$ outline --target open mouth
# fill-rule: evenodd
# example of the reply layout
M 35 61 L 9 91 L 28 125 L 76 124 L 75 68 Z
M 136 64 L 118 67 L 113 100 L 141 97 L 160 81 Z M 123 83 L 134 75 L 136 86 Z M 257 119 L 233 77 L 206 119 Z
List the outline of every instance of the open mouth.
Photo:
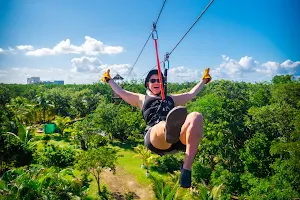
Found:
M 154 89 L 159 89 L 159 86 L 155 86 Z

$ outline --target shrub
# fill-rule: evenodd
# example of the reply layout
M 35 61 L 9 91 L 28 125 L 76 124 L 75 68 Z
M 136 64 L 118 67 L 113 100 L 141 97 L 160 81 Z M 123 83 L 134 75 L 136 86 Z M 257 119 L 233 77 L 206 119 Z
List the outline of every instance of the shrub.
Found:
M 40 151 L 35 154 L 35 159 L 37 163 L 50 167 L 51 166 L 56 166 L 62 168 L 73 165 L 74 160 L 75 152 L 72 148 L 62 148 L 58 146 L 53 145 L 49 145 L 45 147 L 44 150 Z
M 164 155 L 166 156 L 159 157 L 156 159 L 157 165 L 153 169 L 161 173 L 166 173 L 168 172 L 172 173 L 177 170 L 180 170 L 182 162 L 182 160 L 179 156 L 171 155 Z
M 193 165 L 192 171 L 193 173 L 193 177 L 195 181 L 195 182 L 200 183 L 201 183 L 202 180 L 206 182 L 207 184 L 210 178 L 211 172 L 210 168 L 204 166 L 199 162 L 195 162 Z

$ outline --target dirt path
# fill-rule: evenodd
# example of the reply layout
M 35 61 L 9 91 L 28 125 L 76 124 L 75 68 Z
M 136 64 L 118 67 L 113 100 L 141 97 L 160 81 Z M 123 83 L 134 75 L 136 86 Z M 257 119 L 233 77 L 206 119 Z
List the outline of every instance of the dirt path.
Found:
M 118 200 L 126 200 L 125 195 L 129 193 L 129 192 L 133 194 L 134 195 L 134 199 L 146 200 L 150 200 L 154 199 L 154 194 L 151 187 L 143 186 L 137 182 L 134 176 L 125 172 L 123 168 L 117 167 L 116 169 L 116 173 L 115 175 L 111 172 L 108 170 L 104 171 L 101 175 L 101 181 L 102 181 L 107 185 L 109 189 L 113 194 L 114 198 Z

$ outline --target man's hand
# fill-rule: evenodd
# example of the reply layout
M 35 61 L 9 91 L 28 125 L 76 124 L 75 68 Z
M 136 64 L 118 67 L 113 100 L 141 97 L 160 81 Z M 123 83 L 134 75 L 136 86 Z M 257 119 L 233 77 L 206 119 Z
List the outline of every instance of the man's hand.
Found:
M 209 74 L 210 68 L 206 68 L 204 71 L 204 74 L 202 80 L 205 81 L 205 85 L 206 84 L 211 81 L 212 78 L 211 77 Z
M 103 75 L 101 79 L 102 81 L 108 83 L 109 81 L 110 79 L 111 81 L 110 70 L 109 68 Z

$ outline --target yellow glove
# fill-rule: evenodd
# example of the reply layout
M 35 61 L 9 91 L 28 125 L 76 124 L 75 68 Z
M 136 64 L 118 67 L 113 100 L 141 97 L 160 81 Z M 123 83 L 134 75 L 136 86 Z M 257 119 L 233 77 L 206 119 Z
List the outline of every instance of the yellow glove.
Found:
M 211 81 L 212 78 L 211 77 L 209 74 L 210 68 L 206 68 L 204 71 L 203 77 L 202 80 L 207 79 L 206 84 Z
M 101 79 L 102 81 L 108 83 L 109 81 L 110 79 L 111 81 L 111 77 L 109 73 L 110 73 L 110 69 L 108 69 L 103 75 Z

